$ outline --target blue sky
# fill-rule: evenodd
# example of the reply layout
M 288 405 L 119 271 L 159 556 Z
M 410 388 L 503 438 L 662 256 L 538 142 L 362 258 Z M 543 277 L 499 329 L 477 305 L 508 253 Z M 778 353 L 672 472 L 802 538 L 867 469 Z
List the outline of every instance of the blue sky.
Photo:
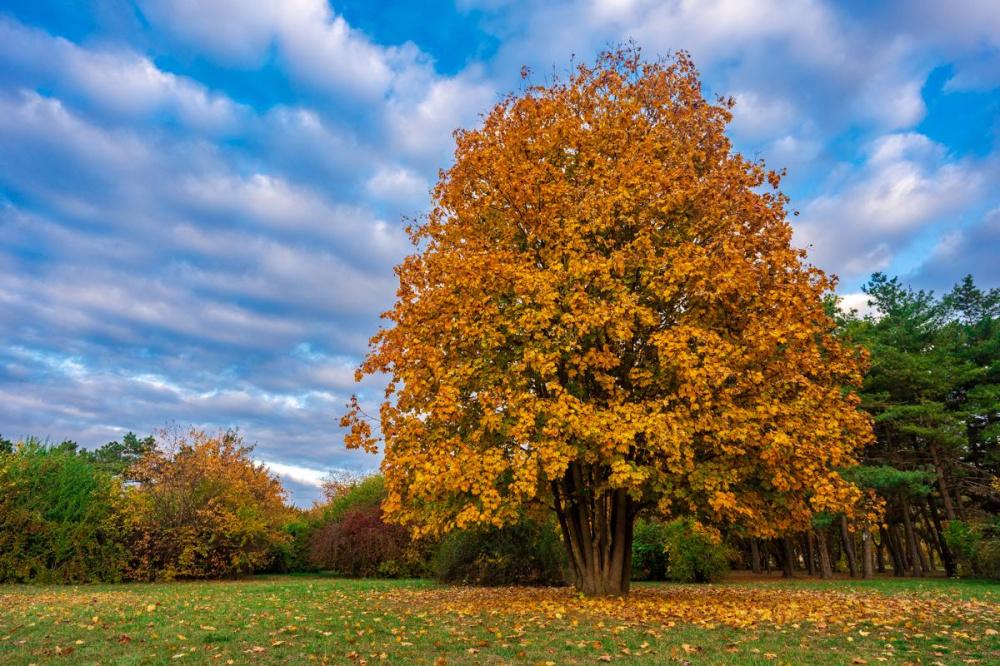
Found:
M 738 100 L 731 135 L 738 150 L 788 170 L 797 243 L 808 248 L 812 262 L 839 275 L 845 303 L 860 304 L 859 287 L 873 270 L 896 273 L 916 285 L 943 291 L 968 272 L 983 286 L 1000 286 L 1000 5 L 993 0 L 882 3 L 767 0 L 526 2 L 499 0 L 348 2 L 317 0 L 7 0 L 0 8 L 0 432 L 11 438 L 32 434 L 96 445 L 132 430 L 143 434 L 169 423 L 240 427 L 302 503 L 316 496 L 316 481 L 329 469 L 371 470 L 378 460 L 343 448 L 337 422 L 352 391 L 354 369 L 395 290 L 392 268 L 408 250 L 401 218 L 423 212 L 437 170 L 450 162 L 452 129 L 471 126 L 503 94 L 518 87 L 521 65 L 530 66 L 538 82 L 609 45 L 633 38 L 651 58 L 678 48 L 692 52 L 709 92 Z M 365 396 L 378 396 L 377 383 L 360 387 Z

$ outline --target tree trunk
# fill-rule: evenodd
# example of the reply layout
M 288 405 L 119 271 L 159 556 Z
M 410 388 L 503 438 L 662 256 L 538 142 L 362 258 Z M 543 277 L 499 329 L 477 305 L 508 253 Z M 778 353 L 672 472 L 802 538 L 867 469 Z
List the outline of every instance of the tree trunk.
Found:
M 886 528 L 881 528 L 884 540 L 889 551 L 893 564 L 893 575 L 898 577 L 905 575 L 905 565 L 892 527 L 891 525 Z
M 846 517 L 841 513 L 840 520 L 840 525 L 841 537 L 843 544 L 845 556 L 848 564 L 850 576 L 853 578 L 857 576 L 857 563 L 853 546 L 852 538 L 848 526 Z
M 941 495 L 945 513 L 947 520 L 955 520 L 956 517 L 942 463 L 940 457 L 940 452 L 937 445 L 931 445 L 930 450 L 932 456 L 938 488 Z
M 963 521 L 963 522 L 967 520 L 964 503 L 962 496 L 961 489 L 957 483 L 954 490 L 955 496 L 958 513 L 958 518 Z
M 862 529 L 861 535 L 862 545 L 862 577 L 865 579 L 871 579 L 873 576 L 873 538 L 869 527 L 866 523 Z
M 817 529 L 816 534 L 820 564 L 820 574 L 822 578 L 827 579 L 832 578 L 832 569 L 827 539 L 826 530 L 822 529 Z
M 909 501 L 904 497 L 901 501 L 902 505 L 903 521 L 905 536 L 910 555 L 913 574 L 919 577 L 923 577 L 923 570 L 921 566 L 921 557 L 911 518 Z
M 560 482 L 552 482 L 552 489 L 555 507 L 572 571 L 575 587 L 586 596 L 620 596 L 628 594 L 631 574 L 631 555 L 635 513 L 634 503 L 625 490 L 606 488 L 607 470 L 595 466 L 572 462 Z
M 792 542 L 790 537 L 786 536 L 782 538 L 782 555 L 783 577 L 788 578 L 794 577 L 794 552 Z
M 876 546 L 875 550 L 877 565 L 877 572 L 883 575 L 886 571 L 885 554 L 885 541 L 884 537 L 880 535 L 880 539 Z
M 803 554 L 806 570 L 810 576 L 816 576 L 816 571 L 812 551 L 811 535 L 810 531 L 802 532 L 801 542 L 802 544 Z
M 947 577 L 954 577 L 957 573 L 953 557 L 946 541 L 944 538 L 941 521 L 933 499 L 929 498 L 927 504 L 940 548 L 941 557 L 946 573 Z
M 914 527 L 914 534 L 922 570 L 926 574 L 931 574 L 934 570 L 933 552 L 931 548 L 927 546 L 928 540 L 922 533 L 915 522 Z
M 906 575 L 911 572 L 912 567 L 911 554 L 905 535 L 905 529 L 901 523 L 893 526 L 892 533 L 894 539 L 897 546 L 902 564 L 901 575 Z
M 929 565 L 928 571 L 933 572 L 937 571 L 937 565 L 935 557 L 942 558 L 943 563 L 941 544 L 938 538 L 938 534 L 930 519 L 927 507 L 932 500 L 928 497 L 925 502 L 919 502 L 916 507 L 920 518 L 921 527 L 923 531 L 926 544 L 927 557 Z
M 762 570 L 761 567 L 758 540 L 756 537 L 750 537 L 750 545 L 751 571 L 756 574 L 760 574 Z

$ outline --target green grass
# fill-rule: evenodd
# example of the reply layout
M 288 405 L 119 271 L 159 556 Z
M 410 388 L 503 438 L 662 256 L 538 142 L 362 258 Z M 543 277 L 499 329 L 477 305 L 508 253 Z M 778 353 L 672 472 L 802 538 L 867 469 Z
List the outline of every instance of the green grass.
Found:
M 0 663 L 131 664 L 297 664 L 301 663 L 484 664 L 519 663 L 591 664 L 609 661 L 625 664 L 695 663 L 702 664 L 1000 663 L 1000 585 L 974 581 L 928 580 L 821 581 L 740 580 L 714 586 L 639 584 L 629 601 L 587 602 L 564 590 L 499 590 L 440 587 L 426 581 L 345 580 L 318 576 L 282 576 L 225 582 L 80 586 L 0 586 Z M 775 623 L 753 614 L 774 612 Z
M 957 596 L 962 599 L 980 599 L 1000 603 L 1000 581 L 980 579 L 948 579 L 940 572 L 936 576 L 924 578 L 895 577 L 880 575 L 870 580 L 852 579 L 843 574 L 832 580 L 824 580 L 817 578 L 807 578 L 785 579 L 776 574 L 769 576 L 737 573 L 730 576 L 727 584 L 765 585 L 795 589 L 838 590 L 870 591 L 885 594 L 924 593 Z

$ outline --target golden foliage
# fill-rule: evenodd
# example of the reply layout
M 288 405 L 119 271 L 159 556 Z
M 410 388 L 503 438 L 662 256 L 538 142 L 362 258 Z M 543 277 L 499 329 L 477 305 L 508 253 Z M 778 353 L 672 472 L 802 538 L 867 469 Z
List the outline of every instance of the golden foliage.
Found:
M 834 469 L 854 464 L 856 451 L 871 439 L 870 426 L 850 388 L 858 384 L 863 360 L 835 339 L 821 300 L 835 281 L 804 262 L 805 252 L 793 248 L 779 174 L 733 152 L 725 133 L 732 101 L 706 102 L 695 67 L 684 52 L 666 61 L 643 63 L 634 48 L 602 54 L 594 67 L 580 65 L 568 80 L 507 97 L 486 116 L 480 129 L 456 132 L 456 160 L 433 189 L 434 208 L 425 221 L 409 230 L 418 251 L 398 266 L 398 298 L 357 375 L 387 373 L 390 380 L 380 414 L 389 515 L 428 534 L 476 524 L 502 524 L 519 516 L 524 505 L 541 502 L 572 461 L 603 470 L 603 488 L 626 488 L 639 506 L 655 507 L 665 514 L 694 512 L 713 522 L 742 522 L 763 536 L 805 526 L 814 512 L 848 510 L 860 496 Z M 377 441 L 355 400 L 343 423 L 351 428 L 346 444 L 374 451 Z
M 211 434 L 193 428 L 187 434 L 166 431 L 161 434 L 157 447 L 146 453 L 130 471 L 137 485 L 128 489 L 126 521 L 131 559 L 129 575 L 137 579 L 205 578 L 244 574 L 263 567 L 270 561 L 275 548 L 290 538 L 281 528 L 288 511 L 284 504 L 285 491 L 276 477 L 250 457 L 252 447 L 245 444 L 239 434 L 232 430 Z

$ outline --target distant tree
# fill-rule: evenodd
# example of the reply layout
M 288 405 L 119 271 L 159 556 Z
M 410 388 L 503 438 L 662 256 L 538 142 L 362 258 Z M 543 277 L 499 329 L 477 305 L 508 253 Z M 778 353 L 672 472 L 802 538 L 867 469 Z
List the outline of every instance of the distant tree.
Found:
M 488 586 L 523 585 L 545 586 L 566 584 L 566 553 L 560 542 L 558 528 L 552 519 L 540 520 L 527 518 L 519 522 L 499 527 L 481 527 L 453 531 L 446 535 L 434 554 L 432 565 L 435 578 L 440 582 L 456 584 Z
M 76 453 L 80 450 L 80 446 L 77 442 L 68 439 L 64 440 L 57 445 L 53 447 L 55 450 L 68 452 L 69 453 Z
M 944 297 L 942 304 L 946 312 L 955 316 L 960 323 L 967 326 L 988 328 L 988 323 L 1000 317 L 1000 287 L 984 291 L 975 286 L 974 280 L 971 274 L 965 276 L 962 281 L 954 286 L 951 292 Z
M 386 488 L 384 478 L 380 475 L 371 475 L 366 477 L 352 474 L 328 478 L 324 483 L 323 488 L 326 500 L 319 512 L 325 521 L 339 521 L 347 511 L 360 506 L 379 508 L 386 497 Z
M 111 441 L 88 453 L 92 460 L 101 468 L 113 475 L 127 478 L 129 470 L 157 445 L 155 438 L 151 435 L 141 439 L 132 432 L 128 432 L 120 441 Z
M 956 562 L 947 540 L 948 522 L 971 519 L 974 512 L 992 515 L 1000 508 L 1000 495 L 996 486 L 1000 465 L 1000 290 L 982 291 L 968 275 L 943 297 L 905 286 L 900 280 L 876 272 L 864 287 L 875 312 L 863 318 L 854 313 L 840 318 L 845 337 L 870 351 L 871 365 L 861 390 L 864 408 L 874 416 L 876 443 L 865 451 L 865 466 L 855 471 L 852 478 L 875 491 L 887 501 L 886 523 L 878 546 L 891 554 L 895 573 L 907 571 L 919 575 L 933 566 L 932 555 L 938 554 L 948 574 L 956 573 Z
M 835 471 L 855 463 L 858 450 L 871 439 L 871 428 L 851 388 L 861 383 L 862 358 L 833 335 L 834 323 L 822 304 L 835 282 L 804 262 L 804 252 L 793 248 L 780 175 L 735 153 L 725 133 L 732 103 L 705 100 L 694 65 L 686 54 L 655 63 L 643 63 L 636 48 L 602 54 L 594 67 L 581 65 L 569 78 L 504 99 L 485 117 L 481 129 L 458 132 L 455 164 L 440 176 L 428 219 L 410 230 L 417 252 L 398 265 L 399 295 L 358 374 L 388 374 L 388 394 L 380 409 L 387 515 L 424 533 L 517 522 L 528 504 L 554 508 L 578 588 L 587 595 L 620 595 L 629 590 L 634 522 L 641 513 L 693 515 L 709 523 L 744 523 L 762 537 L 807 527 L 814 512 L 852 507 L 860 492 Z M 356 401 L 345 419 L 348 446 L 376 449 L 372 429 Z
M 140 579 L 202 578 L 235 576 L 266 568 L 278 545 L 292 539 L 285 529 L 285 492 L 277 478 L 251 458 L 252 448 L 233 430 L 212 434 L 192 429 L 188 434 L 162 433 L 155 448 L 146 451 L 130 472 L 137 484 L 127 489 L 127 522 L 131 559 L 130 576 Z

